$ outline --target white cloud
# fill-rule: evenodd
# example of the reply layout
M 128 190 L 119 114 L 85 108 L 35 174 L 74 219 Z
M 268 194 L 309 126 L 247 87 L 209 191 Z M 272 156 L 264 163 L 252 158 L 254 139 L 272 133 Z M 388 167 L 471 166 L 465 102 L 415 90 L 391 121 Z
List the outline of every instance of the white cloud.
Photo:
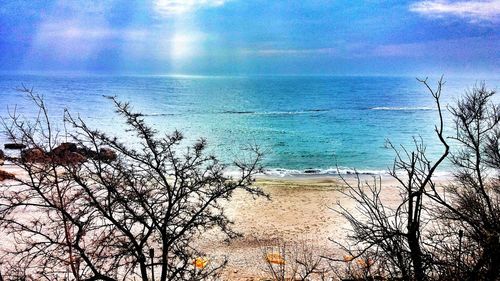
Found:
M 156 12 L 163 16 L 177 15 L 187 13 L 200 8 L 205 7 L 216 7 L 224 5 L 229 0 L 155 0 L 155 8 Z
M 441 58 L 446 59 L 455 58 L 459 58 L 465 61 L 483 57 L 495 58 L 496 53 L 499 47 L 500 43 L 497 37 L 487 37 L 483 38 L 479 37 L 469 37 L 465 38 L 416 43 L 398 44 L 390 44 L 366 47 L 367 51 L 362 55 L 370 57 L 383 57 L 430 58 Z
M 151 32 L 140 29 L 114 29 L 104 25 L 103 23 L 99 24 L 90 25 L 73 20 L 74 21 L 60 21 L 46 22 L 41 25 L 39 33 L 39 37 L 47 41 L 59 40 L 60 42 L 64 42 L 68 40 L 81 40 L 86 41 L 116 39 L 130 41 L 136 41 L 145 39 L 149 34 Z
M 473 23 L 488 21 L 489 22 L 496 22 L 500 21 L 500 0 L 490 0 L 480 1 L 476 0 L 470 1 L 458 1 L 436 0 L 432 0 L 430 1 L 421 1 L 410 5 L 410 11 L 412 11 L 423 15 L 436 17 L 453 16 L 466 19 Z

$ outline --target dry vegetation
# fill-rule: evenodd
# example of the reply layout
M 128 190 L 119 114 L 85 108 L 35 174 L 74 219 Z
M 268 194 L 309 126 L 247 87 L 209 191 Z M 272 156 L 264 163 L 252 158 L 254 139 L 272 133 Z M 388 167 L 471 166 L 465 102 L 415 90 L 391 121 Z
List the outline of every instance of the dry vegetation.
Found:
M 84 121 L 66 113 L 64 122 L 72 128 L 68 134 L 53 130 L 44 101 L 29 89 L 24 90 L 40 110 L 39 119 L 28 122 L 13 114 L 4 124 L 14 144 L 26 145 L 21 157 L 10 160 L 27 174 L 1 186 L 0 201 L 0 230 L 11 246 L 3 249 L 1 255 L 0 280 L 217 280 L 227 260 L 212 259 L 193 245 L 200 236 L 216 230 L 229 239 L 239 237 L 224 209 L 236 190 L 245 191 L 252 198 L 269 196 L 263 190 L 254 186 L 254 176 L 261 171 L 260 163 L 262 155 L 256 147 L 244 152 L 246 160 L 233 163 L 239 170 L 239 177 L 227 177 L 225 166 L 214 157 L 205 153 L 206 142 L 201 140 L 185 150 L 181 149 L 182 135 L 178 132 L 161 137 L 143 121 L 141 114 L 133 112 L 129 105 L 112 98 L 118 112 L 136 135 L 138 146 L 133 148 L 102 132 L 89 128 Z M 437 112 L 436 135 L 444 151 L 435 159 L 430 159 L 426 153 L 425 140 L 416 137 L 412 149 L 389 144 L 395 154 L 394 166 L 390 173 L 396 182 L 397 198 L 389 204 L 382 198 L 384 187 L 379 179 L 353 181 L 345 179 L 343 195 L 355 202 L 354 208 L 340 204 L 328 211 L 341 216 L 350 223 L 352 231 L 340 239 L 332 239 L 331 244 L 342 250 L 335 255 L 319 251 L 316 244 L 287 237 L 257 241 L 264 280 L 498 280 L 500 276 L 500 127 L 500 109 L 492 100 L 495 93 L 481 85 L 466 93 L 455 105 L 448 108 L 453 117 L 455 134 L 446 137 L 442 106 L 440 100 L 444 83 L 441 78 L 435 90 L 424 80 L 420 80 L 435 101 Z M 438 186 L 435 175 L 446 158 L 451 161 L 454 173 L 450 185 Z M 333 182 L 326 180 L 310 188 L 326 191 Z M 295 190 L 294 184 L 281 181 L 291 191 Z

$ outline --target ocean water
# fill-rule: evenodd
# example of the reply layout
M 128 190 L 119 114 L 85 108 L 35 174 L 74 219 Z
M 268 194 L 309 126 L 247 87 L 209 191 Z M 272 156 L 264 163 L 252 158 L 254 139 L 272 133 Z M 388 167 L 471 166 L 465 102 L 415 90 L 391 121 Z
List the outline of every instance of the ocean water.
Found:
M 114 112 L 113 104 L 102 96 L 116 96 L 123 101 L 129 101 L 136 110 L 145 114 L 145 120 L 163 134 L 177 129 L 184 132 L 187 144 L 201 137 L 208 139 L 210 152 L 215 154 L 228 163 L 242 155 L 241 150 L 249 145 L 259 145 L 265 153 L 264 164 L 270 173 L 279 175 L 309 173 L 335 173 L 336 169 L 369 172 L 383 171 L 392 165 L 395 153 L 384 145 L 388 139 L 395 145 L 412 146 L 413 137 L 421 136 L 425 139 L 429 156 L 436 158 L 441 150 L 433 131 L 437 116 L 433 99 L 422 84 L 413 77 L 354 77 L 298 76 L 208 77 L 184 76 L 69 76 L 0 75 L 0 116 L 8 118 L 8 111 L 14 108 L 28 119 L 35 116 L 36 112 L 25 96 L 15 89 L 24 84 L 44 96 L 55 124 L 62 128 L 62 117 L 64 108 L 80 116 L 91 125 L 127 141 L 130 133 L 125 131 L 122 121 Z M 448 78 L 442 94 L 442 104 L 451 104 L 468 89 L 481 82 L 473 79 Z M 495 89 L 500 83 L 498 79 L 485 80 L 488 87 Z M 450 135 L 453 131 L 449 115 L 446 115 Z M 430 85 L 435 85 L 436 79 L 429 79 Z

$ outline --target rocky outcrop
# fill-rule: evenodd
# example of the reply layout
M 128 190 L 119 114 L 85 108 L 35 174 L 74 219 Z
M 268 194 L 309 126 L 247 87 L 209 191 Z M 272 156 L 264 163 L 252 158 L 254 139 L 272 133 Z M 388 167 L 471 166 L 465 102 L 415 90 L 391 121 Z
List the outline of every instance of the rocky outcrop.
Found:
M 1 170 L 0 171 L 0 181 L 2 181 L 11 179 L 15 179 L 15 175 L 11 173 Z
M 78 152 L 77 149 L 77 145 L 74 143 L 61 143 L 60 145 L 53 149 L 50 153 L 52 155 L 58 157 L 63 157 L 67 154 L 71 152 Z
M 87 158 L 84 156 L 76 152 L 69 152 L 62 157 L 56 158 L 56 162 L 59 164 L 79 164 L 83 163 L 87 161 Z
M 98 153 L 95 151 L 85 147 L 78 147 L 76 152 L 86 157 L 87 158 L 92 159 L 96 159 L 98 157 Z
M 77 152 L 82 155 L 90 159 L 99 160 L 109 162 L 115 161 L 117 158 L 117 153 L 113 150 L 109 148 L 100 148 L 98 153 L 96 151 L 86 148 L 77 148 Z
M 79 148 L 75 143 L 62 143 L 51 151 L 47 153 L 39 148 L 26 149 L 21 152 L 21 161 L 28 163 L 53 163 L 62 165 L 69 164 L 81 164 L 89 159 L 93 159 L 107 162 L 111 162 L 117 160 L 117 153 L 113 150 L 109 148 L 102 148 L 97 152 L 87 148 Z
M 21 151 L 21 160 L 26 163 L 46 163 L 50 161 L 50 158 L 42 149 L 38 148 L 31 148 L 33 149 L 28 149 Z
M 79 152 L 76 143 L 62 143 L 51 151 L 49 155 L 54 162 L 58 164 L 79 164 L 84 162 L 88 159 Z
M 18 143 L 6 143 L 8 144 L 4 144 L 4 148 L 7 149 L 25 149 L 26 147 L 26 145 Z
M 117 159 L 117 155 L 115 151 L 109 148 L 101 148 L 99 151 L 98 156 L 98 160 L 107 161 L 112 162 L 110 161 L 114 161 Z

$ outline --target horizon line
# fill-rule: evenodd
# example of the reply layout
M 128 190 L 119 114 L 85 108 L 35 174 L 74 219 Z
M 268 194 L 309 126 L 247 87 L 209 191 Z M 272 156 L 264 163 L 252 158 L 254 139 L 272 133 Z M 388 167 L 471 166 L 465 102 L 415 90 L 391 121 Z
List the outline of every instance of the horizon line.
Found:
M 478 76 L 482 79 L 486 78 L 495 80 L 500 79 L 496 73 L 476 73 L 472 74 L 464 73 L 443 73 L 439 74 L 435 73 L 423 74 L 418 75 L 412 74 L 371 73 L 361 73 L 357 74 L 353 73 L 347 73 L 343 74 L 335 73 L 243 73 L 233 74 L 229 73 L 225 74 L 210 74 L 188 73 L 129 73 L 125 72 L 121 73 L 113 72 L 70 71 L 0 71 L 0 75 L 15 75 L 38 76 L 67 76 L 110 77 L 161 77 L 184 78 L 200 79 L 207 78 L 241 78 L 264 77 L 391 77 L 414 78 L 438 78 L 442 76 L 456 78 L 477 78 Z

